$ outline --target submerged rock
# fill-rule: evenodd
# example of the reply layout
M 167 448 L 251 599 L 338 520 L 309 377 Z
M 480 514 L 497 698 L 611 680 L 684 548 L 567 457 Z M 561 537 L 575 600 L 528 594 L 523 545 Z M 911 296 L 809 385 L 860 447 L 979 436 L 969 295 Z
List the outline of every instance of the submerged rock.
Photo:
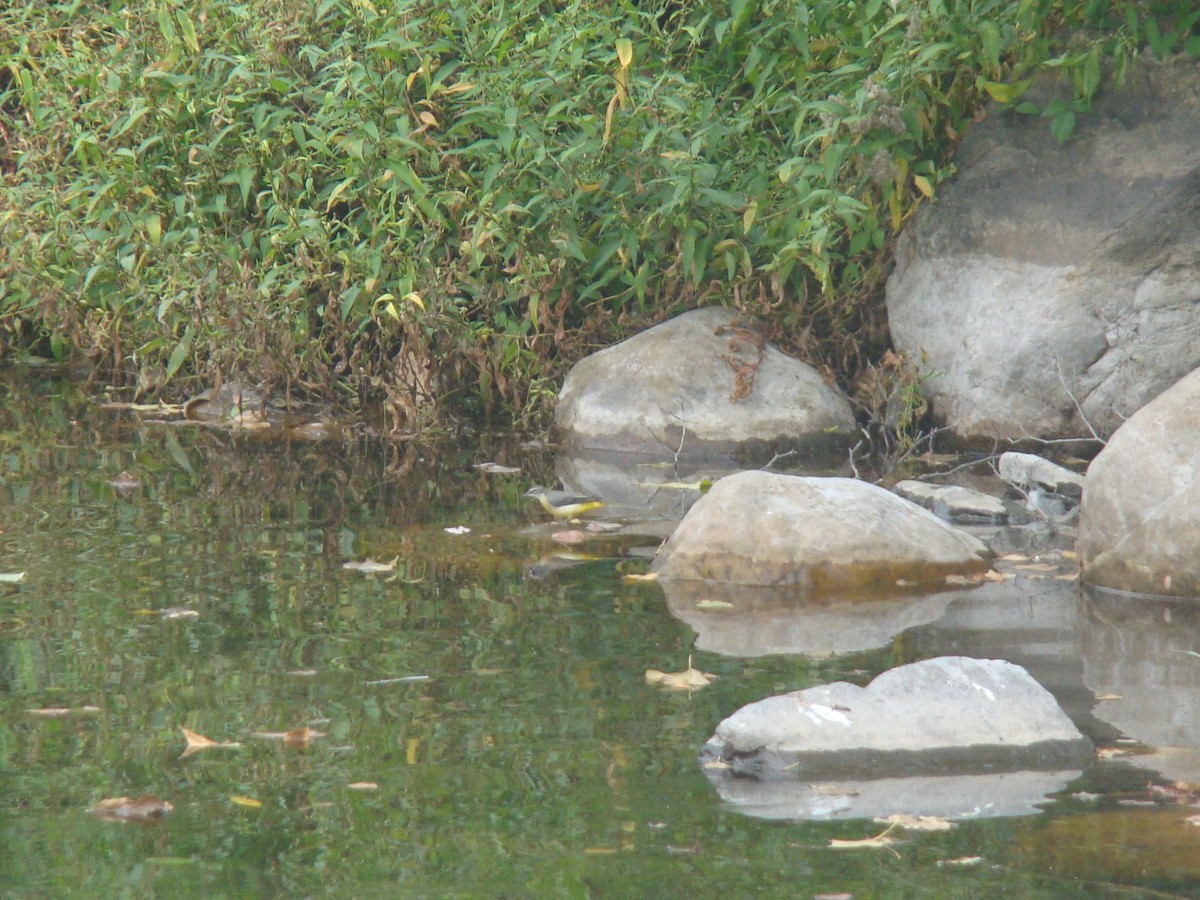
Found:
M 749 470 L 722 479 L 690 509 L 656 557 L 651 569 L 664 579 L 697 580 L 756 585 L 794 586 L 807 596 L 846 594 L 881 596 L 922 588 L 944 587 L 947 576 L 981 573 L 989 568 L 990 553 L 978 539 L 952 527 L 920 507 L 880 487 L 853 479 L 789 476 Z
M 733 773 L 761 776 L 791 775 L 810 781 L 815 778 L 882 778 L 951 769 L 960 772 L 1030 769 L 1065 769 L 1083 765 L 1092 758 L 1091 743 L 1079 732 L 1052 695 L 1019 666 L 1001 660 L 943 657 L 902 666 L 879 675 L 866 689 L 842 681 L 749 703 L 721 722 L 701 753 L 702 761 L 727 765 Z
M 1106 588 L 1143 593 L 1200 597 L 1200 370 L 1191 373 L 1129 419 L 1089 465 L 1080 516 L 1078 549 L 1083 581 Z
M 823 455 L 846 448 L 856 426 L 848 400 L 824 382 L 814 368 L 784 355 L 755 330 L 739 323 L 733 312 L 716 307 L 691 311 L 581 360 L 566 377 L 556 408 L 556 426 L 566 444 L 579 448 L 647 453 L 658 456 L 755 458 L 783 450 Z

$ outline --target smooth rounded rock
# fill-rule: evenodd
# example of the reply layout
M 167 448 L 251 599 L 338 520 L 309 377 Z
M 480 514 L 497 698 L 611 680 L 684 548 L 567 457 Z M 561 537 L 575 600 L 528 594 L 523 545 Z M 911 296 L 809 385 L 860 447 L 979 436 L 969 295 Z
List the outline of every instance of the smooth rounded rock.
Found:
M 1191 373 L 1138 412 L 1119 429 L 1088 467 L 1080 516 L 1077 550 L 1084 582 L 1102 587 L 1140 593 L 1200 597 L 1200 370 Z
M 688 312 L 577 362 L 566 378 L 556 405 L 556 427 L 563 441 L 572 447 L 686 457 L 692 456 L 754 458 L 792 449 L 802 455 L 825 456 L 845 449 L 856 427 L 850 403 L 810 366 L 787 356 L 766 342 L 760 333 L 737 322 L 734 312 L 714 307 Z
M 792 773 L 805 778 L 864 773 L 879 777 L 951 766 L 963 771 L 1004 768 L 1061 768 L 1091 760 L 1091 746 L 1051 695 L 1021 667 L 1006 661 L 942 656 L 896 668 L 879 675 L 866 689 L 843 681 L 776 696 L 746 705 L 720 723 L 702 751 L 702 759 L 723 761 L 744 774 Z
M 980 573 L 989 569 L 990 552 L 978 539 L 947 524 L 924 509 L 880 487 L 854 479 L 790 476 L 747 470 L 722 479 L 690 509 L 657 556 L 652 568 L 663 579 L 706 580 L 739 584 L 795 586 L 808 596 L 856 594 L 862 596 L 881 596 L 914 589 L 943 587 L 947 576 Z

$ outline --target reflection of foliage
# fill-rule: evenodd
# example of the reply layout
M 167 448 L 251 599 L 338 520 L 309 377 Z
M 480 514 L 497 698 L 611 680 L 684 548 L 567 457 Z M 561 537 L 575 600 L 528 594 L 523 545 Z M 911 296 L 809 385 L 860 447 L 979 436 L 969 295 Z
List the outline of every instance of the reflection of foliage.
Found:
M 696 659 L 721 677 L 701 693 L 673 694 L 643 685 L 644 668 L 689 654 L 693 635 L 666 612 L 656 586 L 622 586 L 613 573 L 529 583 L 514 553 L 506 563 L 480 562 L 488 548 L 464 543 L 460 562 L 413 584 L 341 569 L 344 556 L 402 540 L 412 520 L 483 523 L 499 542 L 515 541 L 517 524 L 477 474 L 444 449 L 441 468 L 416 461 L 404 479 L 382 485 L 388 447 L 275 447 L 190 431 L 143 430 L 86 413 L 71 390 L 49 385 L 39 398 L 1 400 L 6 433 L 4 551 L 30 573 L 20 588 L 0 598 L 0 882 L 13 896 L 584 896 L 711 896 L 715 886 L 739 896 L 795 895 L 797 868 L 810 883 L 871 897 L 884 884 L 915 896 L 952 896 L 962 880 L 933 866 L 943 838 L 915 838 L 901 860 L 832 859 L 820 849 L 829 837 L 862 837 L 850 824 L 789 826 L 750 820 L 721 809 L 696 763 L 696 749 L 733 708 L 771 692 L 876 671 L 891 660 L 887 652 L 842 661 Z M 154 828 L 110 826 L 83 813 L 99 799 L 159 795 L 176 809 Z M 973 874 L 973 894 L 1062 897 L 1063 886 L 999 868 Z M 952 855 L 976 851 L 1003 862 L 1012 832 L 1037 825 L 984 822 L 957 830 Z M 307 725 L 327 734 L 305 751 L 248 737 Z M 185 745 L 180 725 L 243 748 L 177 759 Z M 96 703 L 102 712 L 80 719 L 32 719 L 25 708 Z M 122 501 L 103 480 L 122 467 L 142 473 L 144 493 Z M 199 619 L 168 620 L 140 613 L 185 603 L 200 612 Z M 369 680 L 427 673 L 427 682 L 368 685 Z M 361 794 L 347 785 L 366 779 L 380 790 Z M 236 795 L 263 802 L 256 810 L 230 801 Z
M 777 339 L 848 380 L 886 346 L 880 293 L 892 236 L 951 172 L 948 155 L 986 96 L 1049 117 L 1053 133 L 1064 140 L 1111 68 L 1118 81 L 1138 53 L 1200 52 L 1191 0 L 918 2 L 765 2 L 620 4 L 513 2 L 389 3 L 331 0 L 309 10 L 274 0 L 209 0 L 197 11 L 180 4 L 7 4 L 0 12 L 0 166 L 8 202 L 0 213 L 0 323 L 16 340 L 38 340 L 60 358 L 76 347 L 152 391 L 187 373 L 263 376 L 314 394 L 344 388 L 343 400 L 383 399 L 396 429 L 413 429 L 453 410 L 531 417 L 547 406 L 563 363 L 642 324 L 683 308 L 719 301 L 770 319 Z M 1066 74 L 1072 94 L 1036 108 L 1023 93 L 1032 75 L 1047 68 Z

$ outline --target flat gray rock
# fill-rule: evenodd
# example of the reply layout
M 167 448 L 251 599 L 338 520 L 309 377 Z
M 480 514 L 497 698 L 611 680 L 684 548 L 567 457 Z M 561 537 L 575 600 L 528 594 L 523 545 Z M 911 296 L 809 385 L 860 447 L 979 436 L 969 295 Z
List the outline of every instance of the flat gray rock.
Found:
M 789 773 L 805 779 L 840 777 L 886 777 L 947 769 L 962 772 L 1004 769 L 1068 769 L 1091 760 L 1091 745 L 1062 710 L 1055 699 L 1021 667 L 1005 661 L 942 656 L 883 672 L 866 688 L 840 682 L 773 697 L 747 705 L 723 721 L 702 751 L 702 759 L 729 764 L 735 773 L 764 776 Z
M 793 586 L 806 596 L 886 596 L 907 591 L 944 587 L 948 576 L 980 574 L 989 568 L 990 552 L 978 539 L 953 527 L 922 508 L 878 486 L 853 479 L 788 476 L 748 470 L 722 479 L 691 507 L 651 566 L 661 579 L 696 580 L 755 585 Z
M 1008 509 L 1002 500 L 982 492 L 956 485 L 935 485 L 915 480 L 905 480 L 896 484 L 893 489 L 898 495 L 919 504 L 941 518 L 957 523 L 1000 523 L 1008 519 Z
M 1193 372 L 1130 418 L 1089 465 L 1081 508 L 1077 548 L 1083 581 L 1105 588 L 1151 594 L 1200 597 L 1200 370 Z
M 563 442 L 573 447 L 668 456 L 754 459 L 789 449 L 819 458 L 843 452 L 856 430 L 850 403 L 807 365 L 784 355 L 754 330 L 738 323 L 733 312 L 715 307 L 688 312 L 577 362 L 566 378 L 556 405 L 556 426 Z

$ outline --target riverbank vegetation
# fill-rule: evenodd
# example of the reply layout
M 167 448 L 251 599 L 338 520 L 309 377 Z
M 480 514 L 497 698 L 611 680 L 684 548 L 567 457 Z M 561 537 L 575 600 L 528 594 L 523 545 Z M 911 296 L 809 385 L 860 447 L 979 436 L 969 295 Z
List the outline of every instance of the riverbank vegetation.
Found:
M 988 98 L 1037 116 L 1063 141 L 1095 92 L 1118 82 L 1138 53 L 1200 52 L 1199 13 L 1186 1 L 980 0 L 770 0 L 537 3 L 532 0 L 324 0 L 312 5 L 273 0 L 156 1 L 139 6 L 120 2 L 16 4 L 0 11 L 0 328 L 7 351 L 86 359 L 140 396 L 179 394 L 220 377 L 253 380 L 350 405 L 381 402 L 398 431 L 473 413 L 529 423 L 547 411 L 564 368 L 582 355 L 685 308 L 723 302 L 765 319 L 775 339 L 849 388 L 861 376 L 906 378 L 889 359 L 881 293 L 893 235 L 954 171 L 950 153 Z M 1038 106 L 1021 97 L 1033 74 L 1048 68 L 1065 72 L 1074 93 Z

